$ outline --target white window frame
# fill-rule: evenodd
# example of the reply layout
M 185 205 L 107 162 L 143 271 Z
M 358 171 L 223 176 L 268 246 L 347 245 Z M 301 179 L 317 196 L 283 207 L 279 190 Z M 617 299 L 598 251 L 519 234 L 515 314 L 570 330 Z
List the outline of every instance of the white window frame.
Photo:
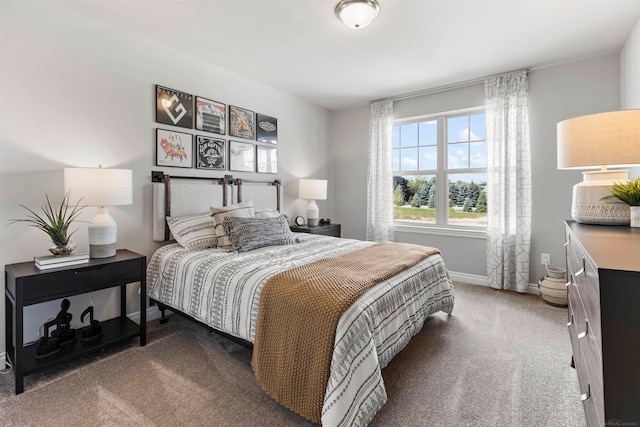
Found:
M 487 168 L 480 168 L 448 169 L 448 144 L 446 140 L 447 119 L 452 117 L 463 116 L 486 112 L 486 106 L 479 106 L 470 108 L 394 120 L 393 126 L 437 120 L 437 170 L 401 171 L 393 172 L 393 176 L 414 176 L 435 175 L 437 188 L 436 215 L 436 224 L 421 222 L 401 220 L 394 220 L 394 231 L 424 234 L 486 239 L 486 227 L 476 227 L 453 224 L 449 224 L 448 211 L 449 207 L 448 192 L 448 175 L 460 173 L 488 173 Z M 440 222 L 443 217 L 445 221 Z

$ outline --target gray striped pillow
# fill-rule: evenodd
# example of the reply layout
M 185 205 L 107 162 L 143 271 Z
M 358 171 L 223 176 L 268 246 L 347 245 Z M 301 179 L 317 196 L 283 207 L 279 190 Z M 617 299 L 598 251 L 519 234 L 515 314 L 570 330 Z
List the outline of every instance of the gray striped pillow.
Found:
M 217 239 L 217 247 L 223 249 L 231 249 L 232 245 L 231 241 L 229 240 L 228 233 L 225 232 L 223 225 L 224 219 L 228 217 L 232 217 L 253 218 L 255 213 L 252 201 L 248 201 L 219 208 L 211 207 L 211 215 L 214 221 L 214 228 Z
M 194 215 L 178 217 L 166 217 L 167 223 L 173 237 L 180 245 L 189 250 L 194 249 L 202 249 L 216 247 L 217 239 L 214 227 L 214 219 L 207 213 Z
M 244 252 L 267 246 L 294 244 L 298 242 L 298 240 L 291 231 L 287 220 L 283 215 L 273 218 L 250 218 L 228 217 L 224 219 L 223 226 L 228 235 L 235 251 Z

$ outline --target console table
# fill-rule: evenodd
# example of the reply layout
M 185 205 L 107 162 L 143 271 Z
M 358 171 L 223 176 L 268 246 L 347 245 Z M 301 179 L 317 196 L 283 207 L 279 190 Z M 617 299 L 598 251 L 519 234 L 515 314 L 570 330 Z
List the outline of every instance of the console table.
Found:
M 39 271 L 33 262 L 24 262 L 5 266 L 5 284 L 6 352 L 14 368 L 15 378 L 15 394 L 23 393 L 24 388 L 23 377 L 56 365 L 66 364 L 74 359 L 103 349 L 134 337 L 139 336 L 140 347 L 146 345 L 146 257 L 127 250 L 118 250 L 114 257 L 99 259 L 90 259 L 88 263 Z M 103 336 L 96 342 L 86 343 L 79 339 L 56 353 L 43 358 L 36 358 L 37 343 L 24 346 L 23 331 L 23 310 L 26 306 L 112 287 L 120 287 L 120 316 L 112 319 L 101 322 Z M 126 288 L 128 283 L 140 282 L 140 325 L 126 317 Z M 79 330 L 75 331 L 78 338 Z

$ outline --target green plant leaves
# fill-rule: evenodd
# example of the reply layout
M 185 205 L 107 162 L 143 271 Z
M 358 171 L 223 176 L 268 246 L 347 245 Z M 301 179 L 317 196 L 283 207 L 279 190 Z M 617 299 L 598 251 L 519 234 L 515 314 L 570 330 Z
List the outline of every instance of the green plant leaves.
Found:
M 62 202 L 57 210 L 53 208 L 47 193 L 45 194 L 47 205 L 41 208 L 44 215 L 40 215 L 22 204 L 18 205 L 28 211 L 25 219 L 11 219 L 8 225 L 19 222 L 27 222 L 31 226 L 38 228 L 47 234 L 55 245 L 66 245 L 74 231 L 68 234 L 68 230 L 72 222 L 78 217 L 85 206 L 80 206 L 81 198 L 70 211 L 69 209 L 69 192 L 63 198 Z
M 626 183 L 618 182 L 614 183 L 612 188 L 610 190 L 611 194 L 623 202 L 631 206 L 640 206 L 640 177 L 637 178 Z

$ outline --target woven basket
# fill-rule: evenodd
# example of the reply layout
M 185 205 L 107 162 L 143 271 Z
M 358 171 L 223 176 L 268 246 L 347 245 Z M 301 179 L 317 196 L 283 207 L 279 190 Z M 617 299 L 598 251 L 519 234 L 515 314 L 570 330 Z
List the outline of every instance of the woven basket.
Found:
M 539 290 L 544 301 L 551 305 L 561 307 L 566 307 L 568 304 L 566 281 L 564 278 L 558 278 L 546 276 L 538 282 Z

